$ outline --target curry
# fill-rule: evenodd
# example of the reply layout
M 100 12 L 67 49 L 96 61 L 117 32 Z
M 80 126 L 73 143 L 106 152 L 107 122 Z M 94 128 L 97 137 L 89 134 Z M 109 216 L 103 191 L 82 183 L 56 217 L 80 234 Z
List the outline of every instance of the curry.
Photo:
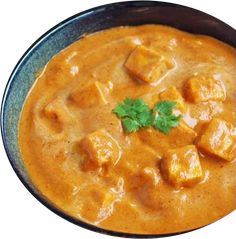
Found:
M 56 55 L 50 60 L 38 77 L 27 97 L 23 108 L 19 124 L 19 142 L 24 163 L 33 182 L 39 191 L 54 205 L 73 217 L 105 229 L 122 232 L 150 234 L 178 232 L 200 227 L 215 221 L 236 209 L 236 128 L 236 94 L 236 50 L 229 45 L 207 36 L 189 34 L 170 27 L 158 25 L 144 25 L 142 26 L 113 28 L 85 36 Z

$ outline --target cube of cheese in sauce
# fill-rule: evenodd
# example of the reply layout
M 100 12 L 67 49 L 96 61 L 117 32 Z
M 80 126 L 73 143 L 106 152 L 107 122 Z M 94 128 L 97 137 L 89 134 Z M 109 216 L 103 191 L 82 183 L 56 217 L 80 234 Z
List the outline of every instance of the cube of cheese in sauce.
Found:
M 145 167 L 139 171 L 136 175 L 132 176 L 131 175 L 127 178 L 130 180 L 129 185 L 130 186 L 129 190 L 142 205 L 150 209 L 156 210 L 160 210 L 160 202 L 158 196 L 162 190 L 161 189 L 161 174 L 159 170 L 156 166 L 151 166 Z
M 197 145 L 199 149 L 209 154 L 216 156 L 225 160 L 230 161 L 236 158 L 236 131 L 234 127 L 229 123 L 223 120 L 216 118 L 209 123 L 209 124 L 205 131 L 202 135 Z
M 187 81 L 185 85 L 185 94 L 186 98 L 188 101 L 196 103 L 201 102 L 212 100 L 220 101 L 224 101 L 226 97 L 225 88 L 225 87 L 222 81 L 213 77 L 205 76 L 194 76 Z
M 45 122 L 43 123 L 48 127 L 49 131 L 52 130 L 53 134 L 49 134 L 53 137 L 57 136 L 54 133 L 58 133 L 63 132 L 63 129 L 69 124 L 73 124 L 76 120 L 74 116 L 70 111 L 65 103 L 64 99 L 63 98 L 57 97 L 46 105 L 43 109 L 42 111 L 42 115 L 45 120 L 41 121 L 43 120 L 41 118 L 40 123 L 37 119 L 35 122 L 35 127 L 39 129 L 39 125 L 41 125 L 41 122 Z M 40 133 L 44 132 L 42 131 L 42 129 Z M 36 124 L 37 121 L 37 126 Z M 66 132 L 65 130 L 64 133 Z
M 139 174 L 138 174 L 140 182 L 142 183 L 140 184 L 144 184 L 148 186 L 149 187 L 154 187 L 159 183 L 160 177 L 159 173 L 155 168 L 151 167 L 147 167 L 143 168 Z
M 69 122 L 73 119 L 73 115 L 72 115 L 67 107 L 63 98 L 57 98 L 47 104 L 43 110 L 44 115 L 48 118 L 52 119 L 56 119 L 64 123 Z
M 87 153 L 89 161 L 93 164 L 94 167 L 100 167 L 105 164 L 110 163 L 116 164 L 118 161 L 120 157 L 121 151 L 120 153 L 120 148 L 118 144 L 114 138 L 105 130 L 104 129 L 100 129 L 86 136 L 81 142 L 82 149 Z
M 122 164 L 118 165 L 122 167 L 122 171 L 127 175 L 125 176 L 130 178 L 131 175 L 140 175 L 140 172 L 146 172 L 143 174 L 148 173 L 144 169 L 148 168 L 152 168 L 151 166 L 155 165 L 154 168 L 155 168 L 157 162 L 161 160 L 161 155 L 160 155 L 151 147 L 143 143 L 137 136 L 137 135 L 133 134 L 133 135 L 126 136 L 129 137 L 129 145 L 132 146 L 128 148 L 131 150 L 127 150 L 124 154 L 122 158 Z M 148 161 L 147 163 L 147 159 L 148 157 Z
M 179 148 L 167 150 L 164 155 L 161 164 L 162 173 L 169 183 L 173 185 L 178 187 L 185 186 L 192 186 L 200 181 L 202 177 L 203 173 L 202 174 L 202 169 L 196 147 L 193 145 L 190 145 Z
M 169 70 L 173 68 L 173 64 L 170 60 L 159 54 L 155 51 L 146 47 L 142 46 L 138 46 L 130 55 L 127 61 L 126 60 L 125 66 L 133 75 L 146 82 L 149 83 L 157 82 L 159 80 L 165 75 L 166 75 Z
M 78 107 L 83 108 L 88 108 L 107 104 L 108 102 L 106 98 L 109 92 L 109 89 L 104 84 L 97 81 L 96 81 L 93 83 L 88 85 L 81 89 L 80 88 L 76 89 L 71 93 L 70 97 L 72 100 Z
M 116 195 L 110 191 L 96 184 L 92 185 L 88 185 L 85 189 L 80 191 L 78 195 L 79 195 L 81 199 L 79 205 L 77 205 L 80 211 L 79 211 L 81 216 L 86 219 L 91 221 L 98 222 L 103 219 L 106 219 L 106 217 L 110 216 L 111 211 L 112 213 L 113 205 L 117 199 Z
M 138 132 L 137 132 L 141 140 L 145 143 L 153 148 L 158 153 L 162 156 L 164 152 L 170 148 L 180 147 L 184 146 L 188 144 L 192 144 L 195 139 L 197 135 L 195 131 L 191 128 L 186 125 L 183 121 L 180 121 L 180 123 L 178 127 L 171 129 L 170 134 L 166 135 L 157 130 L 153 129 L 154 128 L 143 129 Z
M 160 93 L 160 100 L 165 101 L 163 100 L 170 101 L 175 101 L 177 103 L 176 108 L 181 111 L 184 111 L 185 107 L 184 100 L 182 96 L 178 90 L 177 90 L 175 86 L 174 88 L 173 86 L 169 88 L 168 88 L 164 91 Z

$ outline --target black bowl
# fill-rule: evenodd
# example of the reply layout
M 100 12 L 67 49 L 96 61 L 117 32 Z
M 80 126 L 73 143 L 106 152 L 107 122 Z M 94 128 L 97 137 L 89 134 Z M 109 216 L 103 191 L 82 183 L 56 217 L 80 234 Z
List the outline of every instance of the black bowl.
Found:
M 4 146 L 11 165 L 22 182 L 31 193 L 43 204 L 57 214 L 75 224 L 93 231 L 115 236 L 140 238 L 161 237 L 172 235 L 176 235 L 184 232 L 173 233 L 169 234 L 153 235 L 132 234 L 102 229 L 72 217 L 64 212 L 49 201 L 39 192 L 32 182 L 22 161 L 17 138 L 19 116 L 26 96 L 36 78 L 35 76 L 50 59 L 54 55 L 70 44 L 77 40 L 85 33 L 91 33 L 112 27 L 128 25 L 157 24 L 161 24 L 171 26 L 191 33 L 208 35 L 230 44 L 231 46 L 236 47 L 236 31 L 228 25 L 217 19 L 207 14 L 194 9 L 179 5 L 161 2 L 149 1 L 131 1 L 129 2 L 114 3 L 94 8 L 75 15 L 60 23 L 47 32 L 34 43 L 21 58 L 12 73 L 8 82 L 3 98 L 1 112 L 1 129 Z

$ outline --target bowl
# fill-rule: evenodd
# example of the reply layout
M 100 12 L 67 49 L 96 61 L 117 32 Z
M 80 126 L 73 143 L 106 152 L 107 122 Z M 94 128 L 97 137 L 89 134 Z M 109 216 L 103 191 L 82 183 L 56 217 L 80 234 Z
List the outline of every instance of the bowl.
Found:
M 141 238 L 154 237 L 161 237 L 178 234 L 183 232 L 169 234 L 155 235 L 129 234 L 130 233 L 117 232 L 100 228 L 72 217 L 56 207 L 53 203 L 48 201 L 37 189 L 32 182 L 22 161 L 19 149 L 18 140 L 18 123 L 23 103 L 30 89 L 36 78 L 37 74 L 52 57 L 66 47 L 83 36 L 84 33 L 91 33 L 113 27 L 126 25 L 161 24 L 171 26 L 191 33 L 208 35 L 225 42 L 236 48 L 236 30 L 223 22 L 207 14 L 191 8 L 175 4 L 152 1 L 132 1 L 128 2 L 122 2 L 114 3 L 93 8 L 75 15 L 69 18 L 52 28 L 37 40 L 26 52 L 21 58 L 15 67 L 8 81 L 3 98 L 1 108 L 1 129 L 4 146 L 9 160 L 16 174 L 25 186 L 38 200 L 55 213 L 73 223 L 93 231 L 116 236 Z

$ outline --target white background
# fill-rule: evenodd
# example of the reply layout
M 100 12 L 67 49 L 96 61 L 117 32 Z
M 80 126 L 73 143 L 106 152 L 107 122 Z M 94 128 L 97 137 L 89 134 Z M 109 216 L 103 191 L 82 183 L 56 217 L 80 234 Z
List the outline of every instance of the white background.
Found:
M 63 20 L 83 10 L 96 6 L 112 2 L 111 0 L 70 0 L 64 1 L 42 0 L 38 1 L 26 0 L 8 0 L 4 1 L 0 1 L 0 96 L 2 97 L 3 92 L 9 76 L 13 68 L 26 49 L 40 36 L 51 27 Z M 72 224 L 54 214 L 36 200 L 26 189 L 16 176 L 10 165 L 6 156 L 1 141 L 0 143 L 0 238 L 4 239 L 13 238 L 35 239 L 44 238 L 55 238 L 60 239 L 68 238 L 72 239 L 77 238 L 111 238 L 111 237 L 89 231 Z M 224 237 L 228 239 L 236 238 L 236 210 L 226 217 L 202 229 L 189 233 L 173 237 L 173 239 L 185 239 L 190 238 L 194 239 L 207 238 L 220 238 Z M 236 29 L 235 1 L 191 0 L 193 1 L 183 0 L 169 1 L 193 7 L 206 12 L 224 21 Z

